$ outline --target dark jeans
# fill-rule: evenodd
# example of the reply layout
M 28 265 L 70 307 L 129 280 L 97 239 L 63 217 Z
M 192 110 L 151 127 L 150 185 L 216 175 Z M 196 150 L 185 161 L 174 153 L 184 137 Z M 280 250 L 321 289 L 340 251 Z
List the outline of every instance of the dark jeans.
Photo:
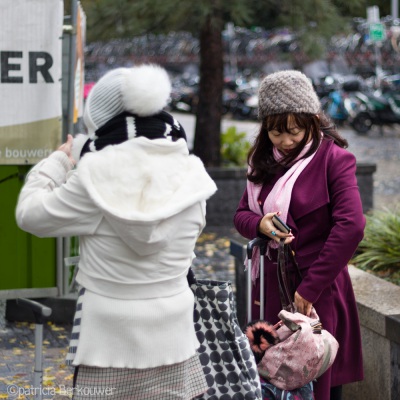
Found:
M 339 386 L 331 387 L 330 394 L 330 400 L 341 400 L 342 398 L 342 385 Z

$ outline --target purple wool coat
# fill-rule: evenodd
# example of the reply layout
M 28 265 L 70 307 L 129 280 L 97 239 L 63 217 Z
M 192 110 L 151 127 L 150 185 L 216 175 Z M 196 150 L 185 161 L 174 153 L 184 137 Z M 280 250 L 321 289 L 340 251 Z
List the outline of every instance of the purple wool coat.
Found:
M 333 366 L 316 381 L 315 386 L 315 400 L 329 400 L 329 388 L 363 379 L 362 351 L 359 321 L 355 298 L 347 265 L 363 236 L 365 221 L 356 176 L 356 161 L 354 155 L 325 138 L 313 159 L 299 176 L 293 188 L 287 221 L 295 237 L 292 246 L 303 277 L 301 282 L 293 282 L 300 295 L 313 304 L 325 329 L 332 333 L 339 342 L 340 347 Z M 276 266 L 276 251 L 272 250 L 270 260 L 265 256 L 265 319 L 275 324 L 278 320 L 277 315 L 282 308 L 280 302 Z M 262 217 L 249 210 L 247 189 L 245 190 L 234 217 L 234 224 L 240 234 L 250 240 L 258 236 L 257 226 Z M 259 318 L 259 307 L 255 303 L 259 298 L 259 278 L 253 288 L 253 319 Z M 281 173 L 274 180 L 263 187 L 259 199 L 263 203 Z

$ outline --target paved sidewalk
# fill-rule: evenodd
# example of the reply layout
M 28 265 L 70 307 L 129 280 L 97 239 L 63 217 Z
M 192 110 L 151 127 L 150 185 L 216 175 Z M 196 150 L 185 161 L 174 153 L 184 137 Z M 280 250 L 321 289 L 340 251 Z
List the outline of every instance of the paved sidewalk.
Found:
M 34 364 L 34 324 L 15 322 L 5 322 L 4 326 L 0 326 L 0 399 L 19 399 L 32 398 L 26 394 L 33 394 L 33 377 L 32 373 Z M 72 388 L 73 369 L 65 365 L 65 357 L 68 347 L 68 343 L 71 325 L 56 325 L 48 322 L 44 328 L 43 357 L 43 397 L 49 399 L 69 399 Z M 195 253 L 197 257 L 192 265 L 197 277 L 221 280 L 234 280 L 234 259 L 229 253 L 229 238 L 234 234 L 234 230 L 227 229 L 207 228 L 197 242 Z
M 0 399 L 17 399 L 34 398 L 24 394 L 35 394 L 30 388 L 33 383 L 34 351 L 34 332 L 35 324 L 16 322 L 6 322 L 4 329 L 0 330 Z M 44 327 L 43 354 L 43 393 L 50 393 L 44 398 L 55 399 L 68 398 L 57 393 L 65 387 L 71 387 L 73 370 L 65 365 L 64 360 L 68 344 L 68 339 L 71 329 L 70 325 L 59 326 L 49 323 Z

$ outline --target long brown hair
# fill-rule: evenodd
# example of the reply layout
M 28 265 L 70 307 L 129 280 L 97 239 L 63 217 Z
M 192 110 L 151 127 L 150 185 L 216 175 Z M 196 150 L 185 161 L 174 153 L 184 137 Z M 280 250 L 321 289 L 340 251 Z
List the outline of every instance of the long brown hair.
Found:
M 302 113 L 283 113 L 281 114 L 267 116 L 261 123 L 259 134 L 249 152 L 247 160 L 250 167 L 247 177 L 250 181 L 256 184 L 262 184 L 267 182 L 282 168 L 288 165 L 296 159 L 307 143 L 311 135 L 312 141 L 310 148 L 302 158 L 305 158 L 314 153 L 318 148 L 321 136 L 320 132 L 324 132 L 324 139 L 332 140 L 338 145 L 343 148 L 348 147 L 348 142 L 340 135 L 332 121 L 324 114 L 314 115 Z M 306 133 L 294 151 L 287 155 L 278 164 L 273 155 L 273 145 L 267 132 L 271 130 L 276 130 L 280 132 L 290 132 L 291 128 L 293 129 L 293 121 L 297 128 L 304 129 Z

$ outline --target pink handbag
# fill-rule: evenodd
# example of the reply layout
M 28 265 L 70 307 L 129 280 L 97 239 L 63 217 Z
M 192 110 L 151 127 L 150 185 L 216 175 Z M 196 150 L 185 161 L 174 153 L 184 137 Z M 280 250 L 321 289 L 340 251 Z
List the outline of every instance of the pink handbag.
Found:
M 314 309 L 312 309 L 311 318 L 299 313 L 294 313 L 283 310 L 279 313 L 280 322 L 274 326 L 278 335 L 280 341 L 276 344 L 268 347 L 258 365 L 259 374 L 280 389 L 291 390 L 299 388 L 303 386 L 322 375 L 334 362 L 339 346 L 335 338 L 327 331 L 322 328 L 319 318 Z
M 279 245 L 278 256 L 278 275 L 280 298 L 283 309 L 277 316 L 281 319 L 274 327 L 264 320 L 250 322 L 246 331 L 253 351 L 257 358 L 259 375 L 278 388 L 289 391 L 300 388 L 322 375 L 334 362 L 339 346 L 334 336 L 324 329 L 314 308 L 312 308 L 310 318 L 298 312 L 294 309 L 293 290 L 288 283 L 288 265 L 290 261 L 301 280 L 301 274 L 290 245 L 285 245 L 282 240 Z M 264 245 L 262 239 L 257 238 L 248 244 L 248 259 L 251 260 L 252 247 L 260 246 L 261 260 L 264 256 Z M 260 277 L 263 273 L 263 261 L 260 265 Z

